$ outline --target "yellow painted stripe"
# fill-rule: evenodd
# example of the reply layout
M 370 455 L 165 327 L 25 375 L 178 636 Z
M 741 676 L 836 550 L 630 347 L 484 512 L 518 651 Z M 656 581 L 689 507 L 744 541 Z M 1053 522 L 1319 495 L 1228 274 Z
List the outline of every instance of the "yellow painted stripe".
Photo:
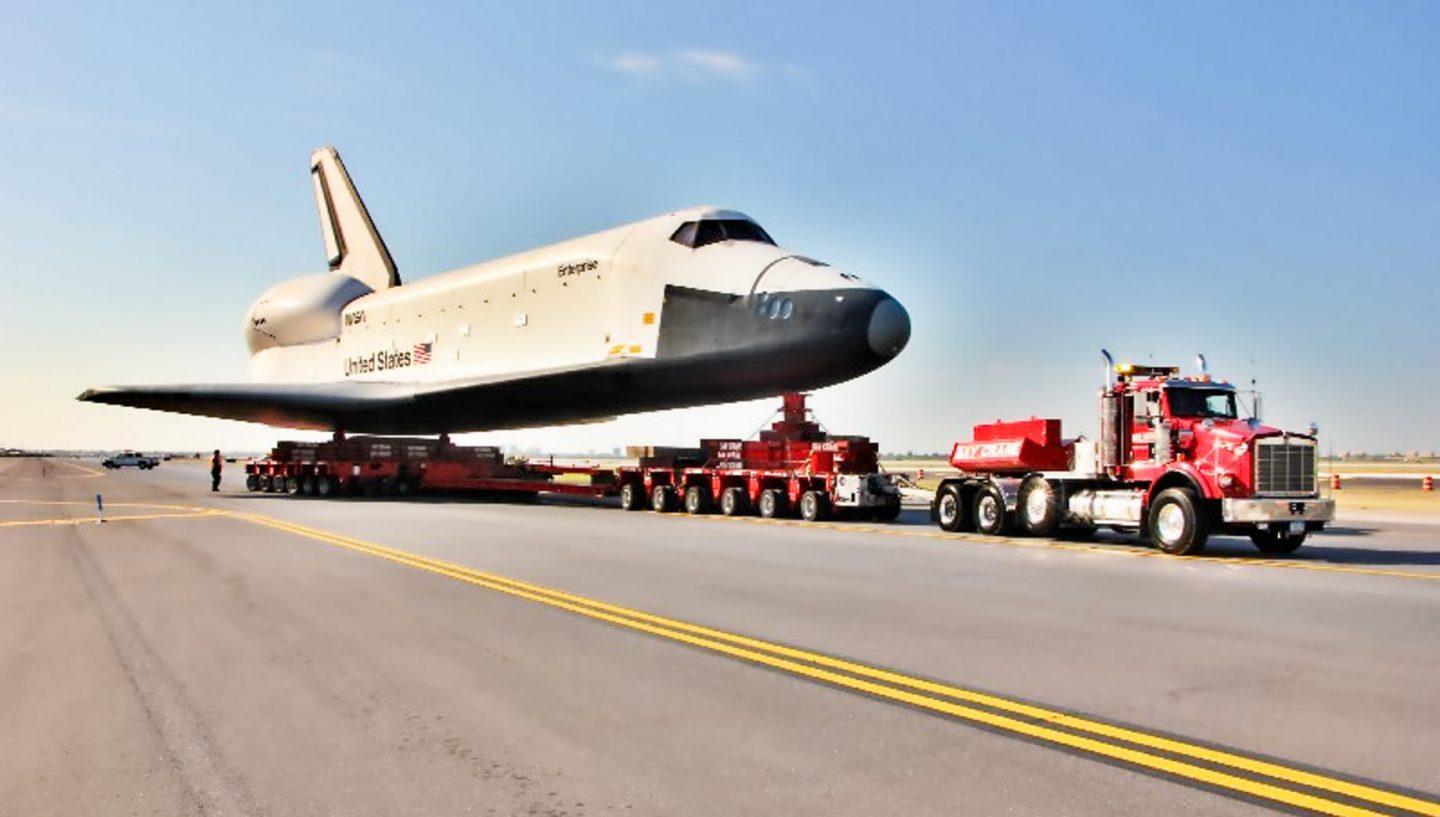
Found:
M 230 515 L 225 511 L 199 511 L 197 512 L 182 512 L 133 515 L 106 515 L 103 520 L 107 523 L 129 521 L 142 521 L 162 519 L 192 518 Z M 98 516 L 29 520 L 0 521 L 0 528 L 93 524 L 97 522 Z
M 1305 561 L 1234 556 L 1179 556 L 1139 547 L 1058 541 L 1040 538 L 1005 537 L 968 533 L 952 533 L 931 529 L 916 529 L 904 526 L 885 527 L 852 523 L 805 522 L 791 519 L 768 519 L 746 516 L 664 514 L 664 518 L 730 523 L 774 525 L 901 537 L 1076 552 L 1241 566 L 1364 575 L 1432 581 L 1440 581 L 1440 572 L 1431 573 L 1380 568 L 1371 568 Z
M 827 656 L 665 618 L 289 522 L 253 514 L 234 514 L 236 517 L 585 616 L 796 674 L 1022 735 L 1275 802 L 1320 813 L 1339 815 L 1365 815 L 1377 812 L 1280 786 L 1055 728 L 1059 726 L 1259 774 L 1278 780 L 1424 815 L 1440 815 L 1440 803 L 1117 726 L 969 690 L 928 681 Z M 934 693 L 1043 721 L 1040 725 L 920 693 Z
M 89 476 L 101 477 L 106 474 L 102 471 L 84 466 L 72 462 L 62 461 L 58 461 L 63 465 L 80 470 Z

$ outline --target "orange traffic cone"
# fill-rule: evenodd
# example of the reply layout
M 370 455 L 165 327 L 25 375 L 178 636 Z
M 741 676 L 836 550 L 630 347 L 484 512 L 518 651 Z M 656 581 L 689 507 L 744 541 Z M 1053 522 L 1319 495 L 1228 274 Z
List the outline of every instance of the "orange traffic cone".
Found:
M 1331 490 L 1341 490 L 1342 487 L 1340 474 L 1336 473 L 1331 475 Z
M 1434 480 L 1432 476 L 1427 475 L 1422 478 L 1422 490 L 1426 492 L 1434 492 Z

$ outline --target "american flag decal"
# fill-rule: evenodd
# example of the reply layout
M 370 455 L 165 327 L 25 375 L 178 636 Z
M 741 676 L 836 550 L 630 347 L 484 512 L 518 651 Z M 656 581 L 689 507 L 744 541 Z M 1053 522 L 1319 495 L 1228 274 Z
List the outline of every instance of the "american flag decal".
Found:
M 427 364 L 431 361 L 432 343 L 426 343 L 416 344 L 413 348 L 412 356 L 414 365 Z

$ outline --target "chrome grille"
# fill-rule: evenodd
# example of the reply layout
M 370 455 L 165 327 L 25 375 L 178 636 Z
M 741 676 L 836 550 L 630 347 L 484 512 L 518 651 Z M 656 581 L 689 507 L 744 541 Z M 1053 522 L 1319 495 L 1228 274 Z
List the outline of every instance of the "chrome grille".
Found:
M 1280 437 L 1259 440 L 1256 445 L 1255 474 L 1255 490 L 1257 494 L 1284 495 L 1310 495 L 1316 493 L 1315 444 L 1311 441 Z

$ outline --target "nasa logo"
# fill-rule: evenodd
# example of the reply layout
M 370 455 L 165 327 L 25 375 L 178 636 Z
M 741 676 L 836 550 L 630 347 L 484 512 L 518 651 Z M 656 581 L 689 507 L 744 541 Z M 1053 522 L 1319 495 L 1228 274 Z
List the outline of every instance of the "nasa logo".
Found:
M 344 326 L 350 326 L 360 324 L 365 322 L 366 316 L 364 309 L 344 314 Z
M 578 275 L 598 269 L 598 261 L 594 260 L 585 260 L 569 264 L 562 264 L 557 269 L 557 277 L 563 278 L 564 277 Z

